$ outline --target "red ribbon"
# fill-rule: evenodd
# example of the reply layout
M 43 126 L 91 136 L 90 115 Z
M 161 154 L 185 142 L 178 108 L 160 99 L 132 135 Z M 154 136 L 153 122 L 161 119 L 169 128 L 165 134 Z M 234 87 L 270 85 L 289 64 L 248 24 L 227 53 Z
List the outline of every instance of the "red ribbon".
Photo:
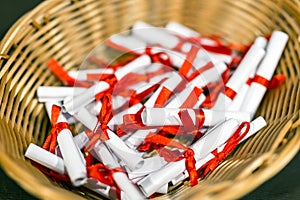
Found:
M 85 87 L 87 88 L 92 86 L 92 84 L 90 83 L 78 80 L 75 79 L 68 75 L 67 71 L 65 71 L 61 65 L 55 59 L 51 59 L 47 64 L 48 68 L 63 82 L 69 85 L 70 86 Z
M 201 47 L 203 47 L 206 51 L 216 53 L 218 54 L 229 55 L 229 56 L 232 55 L 232 50 L 230 48 L 223 46 L 213 46 L 203 45 L 202 43 Z
M 199 49 L 199 48 L 193 45 L 192 46 L 186 57 L 186 60 L 185 58 L 184 62 L 180 68 L 178 72 L 182 75 L 186 77 L 188 73 L 193 66 L 194 61 L 197 56 Z
M 250 86 L 253 80 L 254 79 L 249 77 L 246 82 L 246 84 Z
M 273 76 L 273 77 L 269 83 L 268 88 L 269 89 L 274 89 L 279 87 L 285 80 L 286 76 L 282 74 L 280 74 Z
M 206 64 L 195 71 L 188 77 L 188 80 L 189 82 L 199 75 L 205 71 L 206 71 L 214 67 L 214 64 L 210 61 L 207 63 Z
M 178 113 L 183 125 L 184 130 L 187 131 L 198 131 L 203 125 L 205 120 L 205 116 L 203 110 L 201 109 L 197 109 L 199 110 L 194 110 L 196 118 L 195 124 L 188 111 L 189 110 L 182 110 Z
M 155 102 L 154 107 L 163 107 L 167 101 L 173 94 L 174 93 L 167 88 L 163 86 L 162 89 L 159 94 L 158 97 Z
M 181 160 L 182 160 L 182 153 L 178 150 L 171 150 L 164 147 L 160 147 L 159 145 L 154 145 L 154 150 L 155 148 L 159 155 L 160 156 L 164 158 L 166 162 L 175 162 Z M 150 144 L 149 142 L 148 144 Z
M 90 153 L 89 152 L 87 148 L 84 149 L 85 156 L 86 166 L 92 166 L 95 160 L 92 154 Z
M 253 82 L 257 83 L 267 88 L 269 84 L 269 80 L 268 80 L 265 78 L 261 76 L 257 75 L 256 74 L 252 81 Z
M 158 134 L 154 133 L 149 133 L 147 137 L 145 138 L 145 142 L 150 144 L 153 143 L 156 145 L 167 146 L 184 150 L 184 156 L 180 156 L 176 158 L 176 155 L 179 155 L 173 151 L 169 151 L 166 149 L 160 148 L 158 151 L 162 157 L 163 155 L 165 159 L 167 161 L 176 161 L 180 160 L 184 157 L 185 159 L 186 170 L 188 171 L 190 178 L 190 183 L 192 187 L 198 183 L 198 176 L 195 165 L 196 163 L 194 156 L 194 152 L 192 149 L 188 148 L 181 143 L 174 140 Z
M 123 116 L 123 124 L 121 126 L 127 130 L 127 131 L 132 130 L 138 129 L 144 127 L 145 127 L 145 126 L 142 121 L 141 114 L 143 111 L 144 107 L 143 107 L 135 114 L 127 114 Z
M 193 108 L 198 101 L 198 100 L 200 96 L 203 92 L 203 89 L 202 88 L 194 87 L 194 88 L 187 98 L 186 99 L 182 104 L 180 107 L 181 108 Z
M 223 89 L 224 91 L 224 85 L 223 81 L 221 81 L 217 83 L 211 83 L 206 86 L 206 87 L 209 92 L 210 88 L 212 91 L 207 95 L 205 100 L 202 104 L 201 106 L 205 108 L 212 108 L 214 105 L 218 97 L 218 96 Z
M 185 150 L 186 148 L 183 144 L 172 139 L 166 137 L 159 134 L 154 133 L 150 132 L 147 136 L 144 141 L 147 143 L 152 143 L 171 147 Z
M 120 199 L 120 195 L 121 191 L 117 184 L 115 182 L 113 178 L 113 174 L 119 172 L 124 173 L 123 169 L 119 168 L 110 169 L 108 167 L 101 163 L 100 163 L 90 166 L 87 167 L 87 173 L 88 177 L 93 178 L 101 182 L 112 187 L 114 187 L 118 190 L 116 190 L 117 194 L 117 199 Z
M 244 122 L 240 124 L 240 125 L 230 138 L 228 140 L 224 148 L 221 152 L 218 152 L 218 149 L 216 149 L 212 152 L 211 152 L 215 157 L 203 165 L 198 171 L 200 171 L 204 170 L 202 174 L 201 175 L 202 178 L 206 176 L 210 171 L 214 171 L 217 166 L 229 155 L 231 154 L 231 153 L 241 140 L 246 136 L 250 129 L 250 123 L 248 122 Z M 243 133 L 240 133 L 244 127 L 245 125 L 245 129 Z
M 226 86 L 225 87 L 225 95 L 231 99 L 232 101 L 234 98 L 237 94 L 234 90 Z
M 194 151 L 192 149 L 188 148 L 184 153 L 185 161 L 186 170 L 188 171 L 190 179 L 190 185 L 193 186 L 197 185 L 198 183 L 198 174 L 196 168 L 196 161 L 194 157 Z
M 278 87 L 282 84 L 285 79 L 285 75 L 279 74 L 277 75 L 275 75 L 270 81 L 263 77 L 259 75 L 255 75 L 255 76 L 252 81 L 253 82 L 257 83 L 267 88 L 268 89 L 273 89 Z
M 57 137 L 60 132 L 64 129 L 70 129 L 70 128 L 67 122 L 61 122 L 57 123 L 57 121 L 61 111 L 61 107 L 58 106 L 54 104 L 52 107 L 51 116 L 52 127 L 49 134 L 44 143 L 42 147 L 42 148 L 51 152 L 51 153 L 55 153 L 55 149 L 57 144 Z
M 111 78 L 112 74 L 95 73 L 94 73 L 90 73 L 86 74 L 86 79 L 89 81 L 104 81 Z
M 113 174 L 117 172 L 121 172 L 124 173 L 124 171 L 120 168 L 116 168 L 111 170 L 110 168 L 105 165 L 101 163 L 97 163 L 97 164 L 90 166 L 87 167 L 87 171 L 88 177 L 89 177 L 93 178 L 105 184 L 110 186 L 114 186 L 117 187 L 117 186 L 113 179 Z
M 128 97 L 134 93 L 135 93 L 133 89 L 129 89 L 128 87 L 132 85 L 137 84 L 141 82 L 148 82 L 150 78 L 151 78 L 164 73 L 167 71 L 169 71 L 169 68 L 165 69 L 163 69 L 167 67 L 165 67 L 157 70 L 156 71 L 144 74 L 140 74 L 132 72 L 129 73 L 125 75 L 122 79 L 118 81 L 118 84 L 116 84 L 113 93 L 115 95 L 119 95 L 123 96 Z M 121 95 L 125 93 L 128 96 L 124 95 Z M 158 84 L 162 82 L 161 80 Z M 165 77 L 164 81 L 166 79 Z
M 228 68 L 227 68 L 224 73 L 223 71 L 222 78 L 219 82 L 210 83 L 206 86 L 203 88 L 205 88 L 209 91 L 211 91 L 206 97 L 205 101 L 203 102 L 201 106 L 205 108 L 212 108 L 214 105 L 220 93 L 224 91 L 224 85 L 226 84 L 230 77 L 230 68 Z
M 159 87 L 161 82 L 162 82 L 167 79 L 163 79 L 160 83 L 155 84 L 146 90 L 138 94 L 136 94 L 136 91 L 134 91 L 129 101 L 129 105 L 131 105 L 131 106 L 141 102 L 144 99 Z
M 86 147 L 89 151 L 90 150 L 94 148 L 94 146 L 99 139 L 103 142 L 109 139 L 109 137 L 107 131 L 109 128 L 107 125 L 110 120 L 112 117 L 112 98 L 111 94 L 106 94 L 105 96 L 104 94 L 102 101 L 102 105 L 96 126 L 93 131 L 94 134 L 90 140 Z

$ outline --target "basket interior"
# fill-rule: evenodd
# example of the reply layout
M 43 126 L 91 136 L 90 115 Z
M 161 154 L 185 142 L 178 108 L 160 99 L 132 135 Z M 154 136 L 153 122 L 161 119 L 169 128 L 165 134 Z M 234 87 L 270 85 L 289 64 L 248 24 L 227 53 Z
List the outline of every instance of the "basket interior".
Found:
M 167 0 L 163 1 L 155 0 L 151 1 L 141 0 L 113 1 L 87 0 L 83 1 L 69 0 L 56 0 L 54 1 L 45 1 L 29 13 L 23 16 L 9 31 L 3 39 L 0 45 L 0 143 L 0 162 L 2 166 L 23 188 L 40 198 L 78 198 L 82 196 L 88 198 L 102 198 L 93 193 L 79 188 L 72 188 L 67 185 L 62 185 L 52 182 L 34 167 L 24 157 L 24 152 L 31 141 L 41 146 L 48 132 L 50 125 L 43 105 L 37 101 L 36 91 L 39 86 L 58 85 L 59 81 L 55 78 L 47 68 L 46 64 L 51 58 L 55 58 L 68 70 L 77 69 L 87 55 L 94 47 L 113 34 L 128 30 L 136 21 L 141 20 L 156 26 L 163 26 L 171 20 L 179 22 L 198 31 L 203 35 L 220 34 L 229 41 L 248 44 L 257 36 L 270 34 L 274 30 L 281 30 L 287 33 L 290 38 L 276 72 L 286 75 L 287 79 L 278 89 L 269 91 L 265 97 L 260 107 L 257 115 L 261 115 L 268 121 L 268 127 L 244 143 L 212 173 L 203 180 L 196 186 L 192 188 L 185 184 L 176 187 L 162 198 L 170 195 L 174 198 L 208 198 L 216 199 L 220 197 L 237 198 L 247 193 L 274 175 L 288 163 L 298 151 L 300 143 L 299 119 L 300 97 L 299 76 L 300 70 L 299 61 L 300 5 L 299 1 L 283 0 L 261 0 L 253 1 L 243 0 L 239 1 L 223 0 L 199 1 Z M 40 188 L 37 192 L 36 187 Z

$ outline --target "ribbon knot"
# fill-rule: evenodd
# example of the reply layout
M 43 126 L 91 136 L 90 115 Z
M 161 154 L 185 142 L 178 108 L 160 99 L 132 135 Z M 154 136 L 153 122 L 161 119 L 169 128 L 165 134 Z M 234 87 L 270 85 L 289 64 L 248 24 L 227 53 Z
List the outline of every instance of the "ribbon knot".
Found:
M 54 104 L 52 107 L 51 114 L 51 119 L 52 127 L 49 134 L 46 139 L 42 147 L 43 149 L 47 150 L 52 153 L 55 153 L 55 150 L 57 142 L 57 137 L 60 132 L 64 129 L 70 129 L 70 128 L 67 122 L 61 122 L 57 123 L 57 121 L 59 117 L 61 111 L 61 107 Z
M 244 122 L 240 124 L 240 125 L 237 129 L 227 141 L 226 145 L 225 145 L 223 150 L 220 152 L 218 152 L 218 148 L 211 152 L 215 157 L 203 165 L 198 171 L 200 171 L 204 170 L 202 174 L 201 175 L 202 178 L 206 176 L 210 171 L 214 171 L 219 164 L 228 156 L 229 156 L 234 149 L 238 144 L 246 135 L 249 132 L 250 128 L 250 123 L 248 122 Z M 244 127 L 245 127 L 245 129 L 242 134 L 241 132 Z
M 185 163 L 186 169 L 189 174 L 191 187 L 197 184 L 198 182 L 198 175 L 196 169 L 196 161 L 194 157 L 194 151 L 181 143 L 172 139 L 166 137 L 162 135 L 150 132 L 146 138 L 145 137 L 145 142 L 139 149 L 146 150 L 150 148 L 151 144 L 155 144 L 154 147 L 158 152 L 160 156 L 164 157 L 164 158 L 167 162 L 174 161 L 178 161 L 184 158 L 185 158 Z M 166 146 L 167 146 L 179 149 L 184 150 L 183 156 L 178 155 L 175 151 L 171 151 L 164 148 Z
M 88 178 L 89 177 L 90 177 L 95 179 L 105 184 L 116 188 L 117 198 L 118 199 L 120 199 L 121 190 L 120 189 L 114 180 L 113 175 L 115 173 L 120 172 L 124 173 L 124 171 L 123 169 L 118 167 L 118 168 L 111 169 L 109 168 L 105 165 L 101 163 L 100 163 L 87 167 Z
M 194 157 L 194 155 L 195 155 L 193 150 L 189 148 L 188 147 L 184 153 L 185 162 L 186 170 L 188 171 L 190 179 L 190 185 L 193 186 L 198 184 L 198 174 L 196 168 L 196 161 Z
M 95 145 L 99 139 L 103 142 L 109 139 L 109 137 L 107 131 L 109 128 L 107 125 L 110 120 L 112 117 L 112 98 L 111 94 L 107 93 L 108 94 L 104 94 L 102 101 L 102 105 L 96 126 L 93 131 L 94 134 L 87 145 L 86 149 L 87 148 L 89 150 L 93 149 Z
M 103 164 L 100 163 L 87 167 L 88 178 L 89 177 L 93 178 L 107 185 L 112 186 L 116 186 L 116 185 L 113 179 L 111 171 L 108 167 Z
M 191 157 L 192 156 L 193 157 L 195 155 L 193 150 L 189 148 L 184 152 L 184 156 L 187 157 Z

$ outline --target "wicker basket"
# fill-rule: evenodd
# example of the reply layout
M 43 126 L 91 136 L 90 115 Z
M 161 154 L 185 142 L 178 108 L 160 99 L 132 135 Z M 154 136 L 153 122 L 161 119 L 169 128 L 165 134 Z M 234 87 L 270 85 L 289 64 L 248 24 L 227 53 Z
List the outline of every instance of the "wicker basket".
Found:
M 259 35 L 268 34 L 275 29 L 287 32 L 290 38 L 276 72 L 284 74 L 288 77 L 284 84 L 279 88 L 268 92 L 258 111 L 268 122 L 268 127 L 243 144 L 212 173 L 203 180 L 196 186 L 191 188 L 186 183 L 176 188 L 163 197 L 191 199 L 229 199 L 241 197 L 258 186 L 281 170 L 294 156 L 298 152 L 300 144 L 300 80 L 300 54 L 300 3 L 296 0 L 258 0 L 254 1 L 244 0 L 201 0 L 190 1 L 178 0 L 132 0 L 124 1 L 86 0 L 82 1 L 68 0 L 47 0 L 20 19 L 9 31 L 3 39 L 0 45 L 0 103 L 0 163 L 4 170 L 27 191 L 40 198 L 47 199 L 60 199 L 99 198 L 95 194 L 85 190 L 57 184 L 52 182 L 24 158 L 24 151 L 30 142 L 41 144 L 48 132 L 49 124 L 43 104 L 39 103 L 35 95 L 39 85 L 57 85 L 57 79 L 50 73 L 45 64 L 50 58 L 55 57 L 67 70 L 74 69 L 83 61 L 85 55 L 98 44 L 112 34 L 129 29 L 132 24 L 138 20 L 142 20 L 157 26 L 161 26 L 172 20 L 177 21 L 197 30 L 203 34 L 221 33 L 227 40 L 247 44 Z

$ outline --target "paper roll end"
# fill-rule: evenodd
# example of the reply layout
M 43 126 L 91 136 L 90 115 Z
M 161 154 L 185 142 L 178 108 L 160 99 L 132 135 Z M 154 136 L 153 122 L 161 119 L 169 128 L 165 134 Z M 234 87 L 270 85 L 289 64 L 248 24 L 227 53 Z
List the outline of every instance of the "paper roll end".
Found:
M 87 183 L 87 180 L 86 175 L 83 177 L 79 177 L 73 180 L 71 180 L 71 181 L 73 185 L 73 186 L 78 187 L 83 185 Z
M 157 191 L 155 191 L 156 189 L 156 183 L 152 181 L 150 181 L 152 180 L 148 178 L 143 181 L 142 179 L 142 181 L 138 183 L 138 185 L 143 194 L 148 197 Z

